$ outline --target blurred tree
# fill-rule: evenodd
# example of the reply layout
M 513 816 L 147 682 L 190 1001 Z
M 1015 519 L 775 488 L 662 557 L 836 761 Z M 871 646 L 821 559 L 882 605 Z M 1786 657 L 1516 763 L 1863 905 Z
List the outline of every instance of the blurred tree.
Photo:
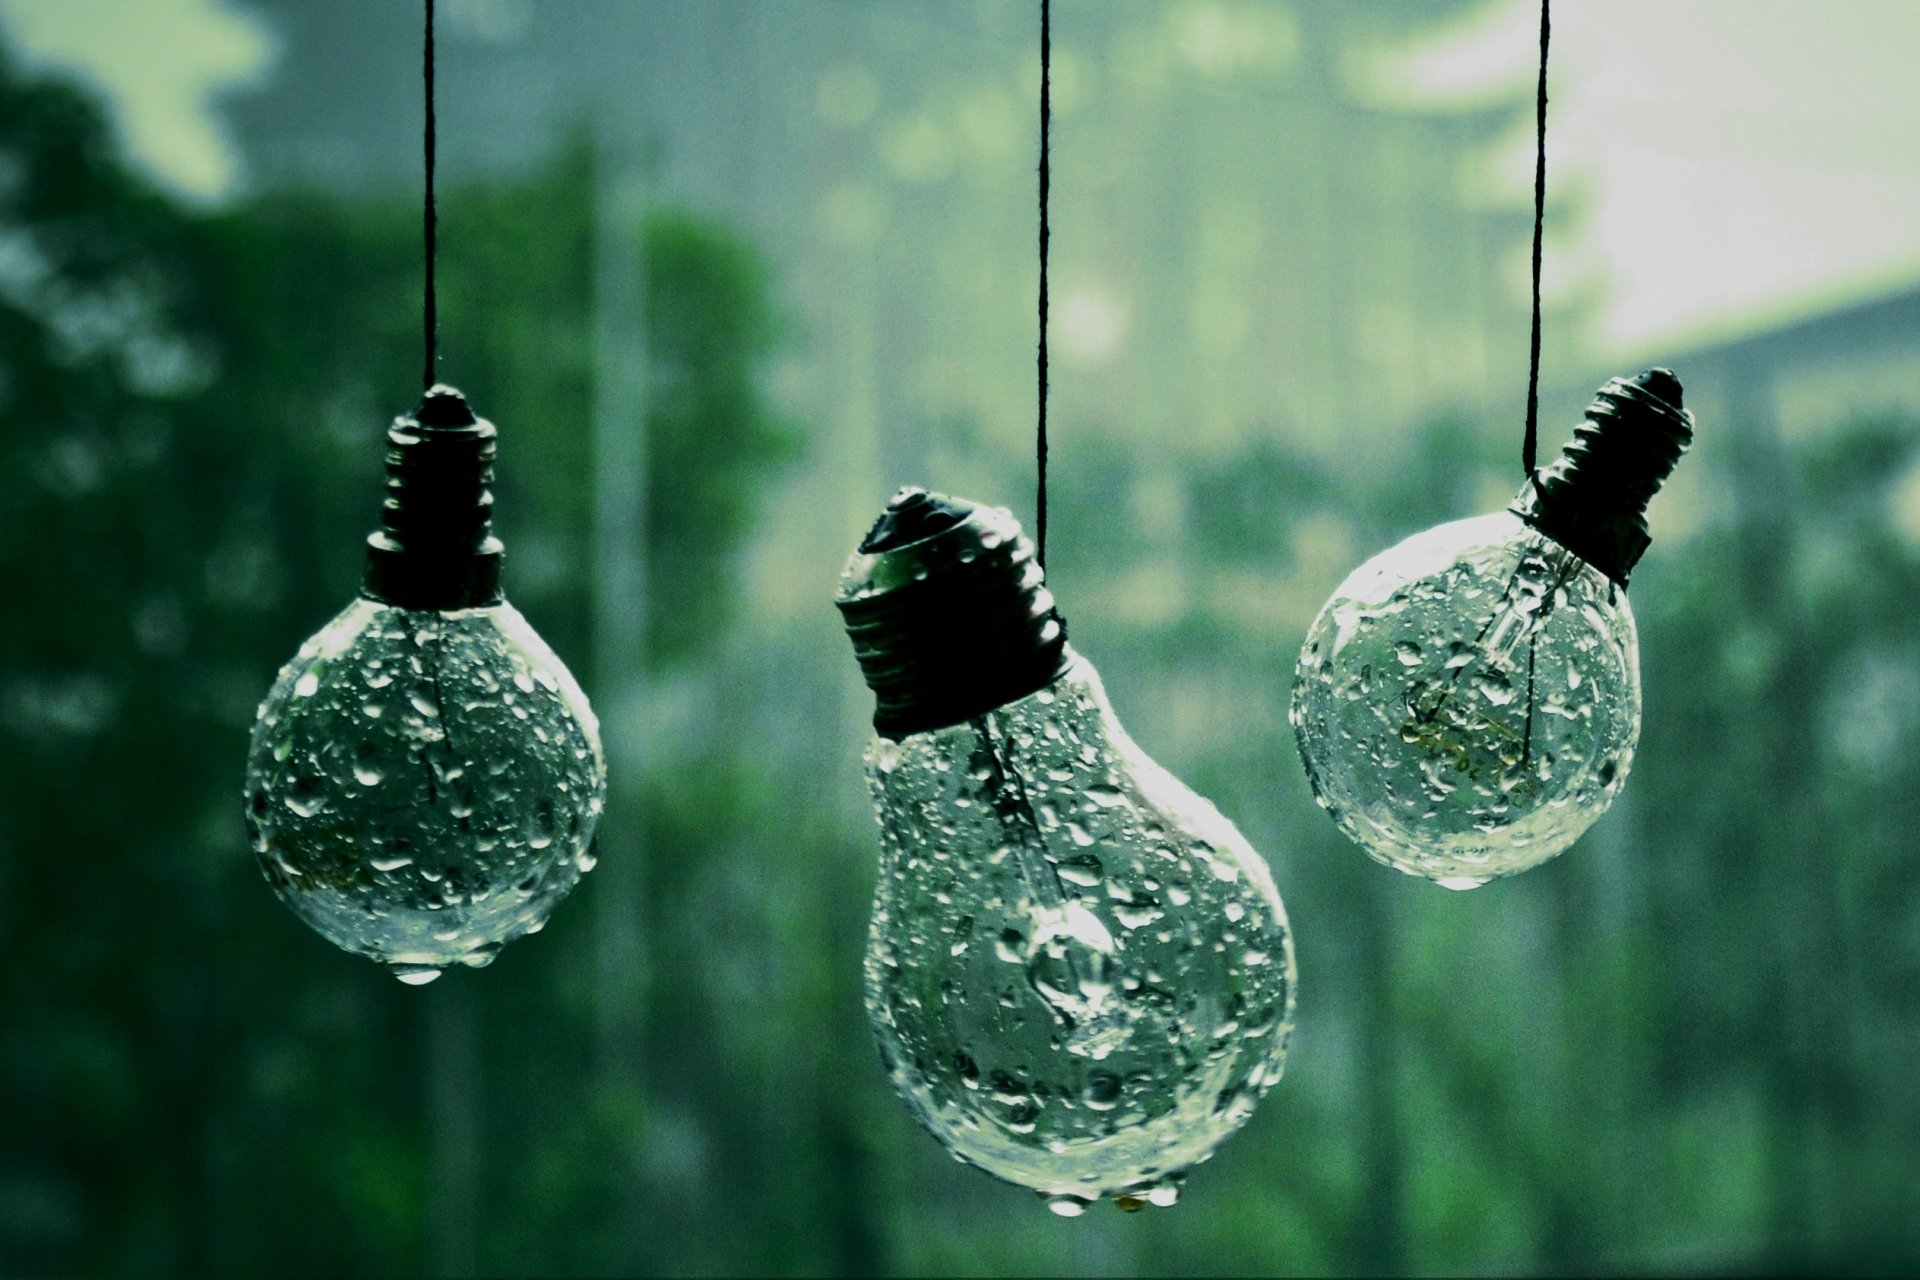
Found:
M 618 1149 L 647 1118 L 649 1098 L 588 1096 L 555 1116 L 515 1082 L 566 1076 L 589 1011 L 562 994 L 578 909 L 563 916 L 544 965 L 503 966 L 482 992 L 408 993 L 321 951 L 260 890 L 234 816 L 233 777 L 256 701 L 277 662 L 357 588 L 360 543 L 376 514 L 383 421 L 410 405 L 418 353 L 418 211 L 411 198 L 354 201 L 294 190 L 207 216 L 182 213 L 126 170 L 93 103 L 0 61 L 0 462 L 16 480 L 0 489 L 0 578 L 23 619 L 0 642 L 0 1038 L 0 1084 L 12 1111 L 0 1152 L 0 1268 L 9 1272 L 296 1271 L 385 1274 L 448 1264 L 448 1234 L 472 1233 L 462 1255 L 526 1266 L 526 1226 L 620 1186 Z M 503 429 L 499 525 L 509 547 L 508 589 L 568 657 L 584 662 L 591 392 L 589 167 L 577 150 L 514 183 L 443 190 L 443 367 Z M 740 241 L 696 218 L 666 213 L 625 231 L 645 259 L 656 397 L 650 418 L 653 662 L 702 665 L 731 623 L 733 565 L 772 466 L 793 453 L 795 435 L 768 410 L 756 382 L 778 336 L 763 271 Z M 470 1150 L 525 1153 L 474 1169 L 471 1205 L 429 1215 L 445 1161 L 425 1144 L 421 1060 L 447 1062 L 450 1034 L 475 1094 L 452 1116 Z M 692 829 L 676 853 L 729 839 L 729 809 L 710 792 L 676 788 L 656 796 L 667 826 Z M 546 1174 L 551 1202 L 522 1205 L 520 1162 Z M 558 1230 L 533 1254 L 594 1265 Z M 521 1102 L 491 1110 L 495 1081 Z M 525 1216 L 482 1217 L 503 1203 Z
M 0 656 L 0 1273 L 772 1273 L 1914 1270 L 1915 990 L 1920 974 L 1912 832 L 1920 821 L 1920 462 L 1910 416 L 1777 437 L 1736 473 L 1702 452 L 1686 464 L 1738 514 L 1658 544 L 1636 575 L 1649 717 L 1631 787 L 1579 849 L 1522 879 L 1455 896 L 1391 875 L 1346 844 L 1311 804 L 1285 721 L 1295 642 L 1341 575 L 1398 536 L 1483 510 L 1517 484 L 1512 430 L 1436 419 L 1390 458 L 1314 452 L 1312 413 L 1357 434 L 1367 415 L 1289 409 L 1222 438 L 1138 441 L 1157 416 L 1056 412 L 1051 573 L 1067 615 L 1143 745 L 1232 815 L 1272 862 L 1300 933 L 1302 1016 L 1286 1078 L 1172 1211 L 1056 1221 L 1031 1200 L 952 1163 L 890 1096 L 870 1049 L 856 980 L 875 851 L 859 788 L 824 761 L 853 752 L 855 681 L 827 601 L 832 571 L 753 531 L 812 529 L 846 449 L 775 505 L 775 469 L 798 445 L 759 387 L 789 331 L 757 253 L 710 222 L 671 212 L 593 227 L 594 163 L 578 146 L 512 177 L 444 189 L 443 367 L 501 427 L 500 516 L 511 593 L 577 667 L 593 656 L 588 621 L 596 238 L 610 234 L 646 284 L 650 718 L 648 779 L 617 779 L 613 815 L 645 814 L 651 995 L 616 1050 L 645 1070 L 598 1071 L 596 940 L 584 905 L 487 972 L 412 991 L 317 941 L 272 902 L 245 855 L 236 808 L 244 734 L 275 663 L 352 593 L 377 500 L 380 430 L 410 400 L 417 367 L 418 217 L 412 193 L 286 189 L 217 214 L 184 214 L 128 173 L 87 100 L 0 61 L 0 575 L 10 605 Z M 1212 63 L 1239 50 L 1177 24 L 1253 12 L 1304 23 L 1303 74 L 1332 75 L 1335 49 L 1449 6 L 1193 5 L 1063 9 L 1116 76 L 1178 54 L 1150 107 L 1076 126 L 1205 138 L 1193 174 L 1275 200 L 1271 259 L 1232 267 L 1201 252 L 1239 224 L 1209 200 L 1120 202 L 1188 248 L 1138 265 L 1146 299 L 1199 279 L 1287 279 L 1302 360 L 1356 378 L 1334 354 L 1371 327 L 1337 297 L 1358 250 L 1426 217 L 1448 149 L 1492 123 L 1374 120 L 1350 157 L 1333 109 L 1290 80 L 1272 117 L 1243 117 Z M 822 251 L 849 270 L 827 301 L 869 340 L 844 354 L 846 376 L 884 390 L 885 449 L 948 461 L 1014 495 L 1029 484 L 1027 440 L 972 398 L 938 408 L 956 440 L 919 441 L 901 387 L 938 281 L 951 277 L 987 323 L 1031 275 L 1008 265 L 981 286 L 979 207 L 950 186 L 894 175 L 895 214 L 937 229 L 939 262 L 894 238 Z M 862 175 L 908 115 L 946 103 L 1005 104 L 1018 86 L 997 62 L 922 86 L 890 62 L 876 119 L 821 145 Z M 741 565 L 767 579 L 817 571 L 819 608 L 801 618 L 736 607 Z M 968 17 L 880 5 L 873 24 L 901 42 L 933 20 L 1030 30 L 1019 6 L 982 5 Z M 1193 361 L 1184 291 L 1136 342 Z M 1009 226 L 1026 227 L 1030 175 L 1017 157 L 991 166 Z M 1280 119 L 1314 163 L 1250 165 Z M 1350 227 L 1315 221 L 1349 208 L 1339 182 L 1379 193 Z M 1031 351 L 1019 337 L 1004 381 L 1030 396 Z M 861 288 L 898 269 L 904 293 L 879 310 Z M 1505 246 L 1525 225 L 1461 217 Z M 655 6 L 722 33 L 717 9 Z M 1295 250 L 1320 274 L 1293 292 Z M 1393 264 L 1366 259 L 1376 296 Z

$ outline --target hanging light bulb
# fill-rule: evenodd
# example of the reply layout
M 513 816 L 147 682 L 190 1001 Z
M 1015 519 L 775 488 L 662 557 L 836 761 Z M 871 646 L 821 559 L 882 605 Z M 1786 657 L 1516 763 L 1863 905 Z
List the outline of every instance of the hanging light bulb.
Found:
M 390 427 L 383 528 L 371 536 L 363 594 L 307 642 L 279 675 L 259 710 L 248 760 L 245 801 L 254 850 L 274 891 L 308 924 L 339 947 L 386 964 L 402 981 L 424 984 L 451 964 L 484 967 L 506 941 L 541 929 L 552 910 L 594 863 L 589 844 L 605 798 L 605 768 L 596 720 L 573 676 L 499 590 L 500 542 L 491 534 L 491 484 L 496 432 L 450 387 L 434 386 L 416 412 Z
M 1257 1100 L 1280 1076 L 1293 1016 L 1294 959 L 1285 913 L 1266 865 L 1228 820 L 1140 751 L 1115 719 L 1095 670 L 1069 647 L 1031 544 L 1008 512 L 907 488 L 896 495 L 846 567 L 837 602 L 878 708 L 867 763 L 884 848 L 865 964 L 867 1005 L 890 1078 L 923 1124 L 960 1159 L 1041 1193 L 1067 1216 L 1108 1194 L 1127 1208 L 1173 1203 L 1185 1174 L 1249 1117 Z
M 1635 626 L 1625 590 L 1629 572 L 1649 544 L 1644 509 L 1691 441 L 1693 422 L 1673 373 L 1658 368 L 1602 387 L 1561 458 L 1527 482 L 1508 511 L 1449 523 L 1408 539 L 1360 566 L 1337 589 L 1308 632 L 1296 672 L 1290 716 L 1315 797 L 1345 833 L 1380 862 L 1464 890 L 1532 867 L 1565 850 L 1605 811 L 1626 781 L 1640 726 L 1641 699 Z

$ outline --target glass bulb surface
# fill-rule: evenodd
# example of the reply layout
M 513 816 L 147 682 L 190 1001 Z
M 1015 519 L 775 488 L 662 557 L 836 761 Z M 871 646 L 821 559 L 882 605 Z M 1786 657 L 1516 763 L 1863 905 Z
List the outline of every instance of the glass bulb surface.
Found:
M 1377 861 L 1462 890 L 1530 868 L 1567 849 L 1605 811 L 1626 781 L 1642 718 L 1637 641 L 1628 595 L 1598 570 L 1509 512 L 1444 524 L 1408 539 L 1361 565 L 1340 585 L 1311 627 L 1296 670 L 1290 716 L 1315 797 L 1344 831 Z
M 1280 1077 L 1294 1010 L 1294 957 L 1285 913 L 1266 865 L 1228 820 L 1139 750 L 1115 719 L 1095 671 L 1078 658 L 1049 687 L 959 725 L 873 741 L 867 759 L 884 848 L 865 965 L 867 1003 L 887 1071 L 920 1120 L 956 1157 L 1044 1194 L 1058 1213 L 1074 1214 L 1095 1198 L 1115 1194 L 1125 1207 L 1172 1203 L 1184 1175 L 1248 1118 L 1258 1098 Z
M 541 929 L 556 904 L 594 864 L 589 845 L 604 802 L 605 767 L 596 720 L 573 676 L 510 603 L 448 612 L 407 610 L 360 598 L 308 641 L 280 673 L 257 715 L 248 762 L 245 802 L 254 851 L 275 893 L 309 925 L 340 947 L 387 965 L 404 981 L 427 982 L 448 965 L 484 966 L 506 941 Z

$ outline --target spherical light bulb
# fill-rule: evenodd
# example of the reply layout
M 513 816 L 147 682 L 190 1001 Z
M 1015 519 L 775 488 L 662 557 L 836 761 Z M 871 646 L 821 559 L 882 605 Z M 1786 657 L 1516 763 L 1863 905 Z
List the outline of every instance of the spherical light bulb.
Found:
M 867 1006 L 890 1079 L 919 1119 L 957 1158 L 1040 1193 L 1064 1215 L 1108 1195 L 1127 1208 L 1173 1203 L 1186 1172 L 1243 1123 L 1282 1070 L 1294 1003 L 1294 958 L 1285 912 L 1265 863 L 1227 819 L 1139 750 L 1115 718 L 1096 672 L 1069 647 L 1030 544 L 1008 512 L 909 489 L 898 494 L 848 565 L 837 600 L 878 707 L 867 763 L 884 849 L 865 964 Z
M 500 544 L 489 532 L 494 426 L 475 418 L 457 392 L 436 386 L 414 416 L 397 419 L 389 433 L 388 490 L 382 530 L 371 537 L 364 594 L 305 644 L 280 673 L 257 715 L 247 767 L 246 812 L 255 852 L 271 886 L 294 912 L 335 945 L 387 965 L 403 981 L 422 984 L 453 964 L 484 967 L 506 941 L 540 930 L 556 904 L 592 866 L 591 839 L 604 802 L 605 768 L 596 719 L 569 671 L 499 591 Z
M 1406 540 L 1363 564 L 1340 585 L 1310 628 L 1295 675 L 1290 716 L 1314 795 L 1343 831 L 1378 861 L 1453 889 L 1468 889 L 1539 864 L 1568 848 L 1605 811 L 1626 781 L 1641 722 L 1637 637 L 1626 591 L 1628 573 L 1648 545 L 1644 508 L 1691 441 L 1692 416 L 1683 409 L 1680 383 L 1665 369 L 1603 386 L 1561 459 L 1529 480 L 1507 512 L 1444 524 Z

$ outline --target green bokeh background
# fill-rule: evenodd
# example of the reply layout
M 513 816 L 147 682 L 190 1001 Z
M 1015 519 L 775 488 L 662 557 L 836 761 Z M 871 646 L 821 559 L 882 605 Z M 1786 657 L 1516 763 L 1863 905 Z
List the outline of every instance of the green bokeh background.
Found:
M 1890 275 L 1787 320 L 1754 313 L 1708 338 L 1619 353 L 1597 336 L 1607 276 L 1554 293 L 1548 312 L 1542 448 L 1554 450 L 1601 379 L 1655 361 L 1677 369 L 1700 420 L 1699 443 L 1653 511 L 1655 545 L 1635 575 L 1647 722 L 1625 796 L 1570 854 L 1519 879 L 1452 895 L 1369 863 L 1312 806 L 1284 716 L 1296 646 L 1325 594 L 1363 556 L 1428 524 L 1497 507 L 1515 485 L 1526 348 L 1527 196 L 1461 176 L 1532 128 L 1525 84 L 1449 108 L 1377 105 L 1342 70 L 1370 51 L 1431 41 L 1486 7 L 1463 0 L 1057 3 L 1050 574 L 1063 608 L 1141 745 L 1229 813 L 1270 861 L 1297 928 L 1302 1002 L 1288 1075 L 1171 1209 L 1058 1220 L 1027 1194 L 951 1162 L 888 1092 L 866 1029 L 857 983 L 877 849 L 858 764 L 869 707 L 829 601 L 840 560 L 894 485 L 914 481 L 1032 511 L 1035 27 L 1031 5 L 765 0 L 690 5 L 443 2 L 442 369 L 502 431 L 497 507 L 511 597 L 584 680 L 605 722 L 614 771 L 599 865 L 539 937 L 419 990 L 325 946 L 274 901 L 245 847 L 239 779 L 253 709 L 279 664 L 350 596 L 376 513 L 384 422 L 411 405 L 419 369 L 417 10 L 408 4 L 234 4 L 275 39 L 277 61 L 218 107 L 248 178 L 214 202 L 180 193 L 133 159 L 98 88 L 0 50 L 0 1272 L 11 1274 L 1220 1274 L 1909 1272 L 1920 1266 L 1920 858 L 1920 364 L 1920 284 Z M 1598 193 L 1575 177 L 1554 190 L 1553 241 L 1577 246 Z

